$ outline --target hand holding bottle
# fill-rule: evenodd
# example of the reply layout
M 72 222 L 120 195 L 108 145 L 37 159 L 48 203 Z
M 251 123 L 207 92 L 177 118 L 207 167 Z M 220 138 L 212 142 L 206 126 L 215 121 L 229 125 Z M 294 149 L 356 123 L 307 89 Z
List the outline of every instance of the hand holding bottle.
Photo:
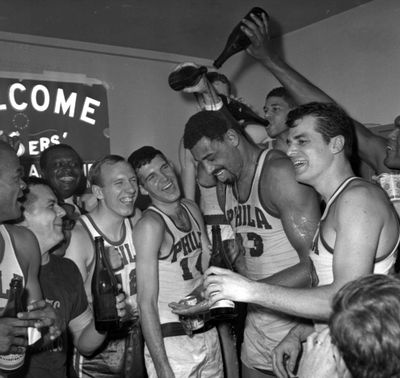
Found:
M 269 19 L 263 12 L 260 17 L 253 14 L 251 14 L 250 19 L 246 19 L 242 20 L 242 24 L 241 29 L 244 32 L 251 42 L 249 46 L 246 50 L 247 53 L 252 56 L 256 59 L 262 61 L 268 60 L 275 54 L 274 50 L 271 45 L 270 39 L 269 24 Z

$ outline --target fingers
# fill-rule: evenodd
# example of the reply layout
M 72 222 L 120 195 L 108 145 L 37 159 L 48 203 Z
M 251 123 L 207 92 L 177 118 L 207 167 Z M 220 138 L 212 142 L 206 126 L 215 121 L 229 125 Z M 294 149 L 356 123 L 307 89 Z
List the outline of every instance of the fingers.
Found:
M 39 301 L 32 302 L 27 306 L 27 310 L 28 312 L 38 310 L 44 309 L 45 308 L 47 303 L 46 302 L 45 300 L 37 300 Z
M 284 362 L 285 354 L 280 353 L 280 351 L 274 350 L 273 355 L 273 361 L 272 359 L 273 369 L 274 373 L 276 374 L 278 378 L 288 378 L 285 367 Z

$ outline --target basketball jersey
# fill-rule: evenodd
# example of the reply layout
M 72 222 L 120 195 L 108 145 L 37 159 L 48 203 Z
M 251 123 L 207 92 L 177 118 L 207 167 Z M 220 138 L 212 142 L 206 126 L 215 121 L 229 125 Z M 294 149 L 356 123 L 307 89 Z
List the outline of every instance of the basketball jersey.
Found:
M 225 213 L 242 244 L 241 248 L 244 253 L 246 276 L 251 279 L 258 280 L 272 275 L 298 263 L 299 258 L 297 253 L 290 243 L 285 233 L 281 220 L 264 207 L 260 198 L 260 179 L 266 158 L 269 151 L 265 149 L 260 155 L 258 159 L 255 172 L 252 180 L 250 193 L 247 199 L 240 202 L 236 197 L 231 186 L 226 187 Z M 272 351 L 275 347 L 286 335 L 292 327 L 296 325 L 292 317 L 266 309 L 249 303 L 247 313 L 241 359 L 244 364 L 250 368 L 256 368 L 268 370 L 272 370 Z
M 250 193 L 247 199 L 243 201 L 239 201 L 233 192 L 233 186 L 226 186 L 225 214 L 232 227 L 236 234 L 239 234 L 244 248 L 244 252 L 247 275 L 249 279 L 258 280 L 270 276 L 275 273 L 294 265 L 299 262 L 298 254 L 290 243 L 285 233 L 281 220 L 274 214 L 267 210 L 261 202 L 260 195 L 260 179 L 266 157 L 269 151 L 265 149 L 259 157 L 251 185 Z
M 171 217 L 164 213 L 153 205 L 150 205 L 145 212 L 151 211 L 160 215 L 164 222 L 166 228 L 165 235 L 170 235 L 164 242 L 159 252 L 158 260 L 159 264 L 159 287 L 158 304 L 160 324 L 179 321 L 177 315 L 172 313 L 168 304 L 174 301 L 178 301 L 188 295 L 194 288 L 200 284 L 202 277 L 204 264 L 208 265 L 209 256 L 204 256 L 202 252 L 201 235 L 201 227 L 183 199 L 181 205 L 188 217 L 190 226 L 185 229 L 179 228 L 175 223 Z
M 123 228 L 123 234 L 120 240 L 115 242 L 112 241 L 104 235 L 94 222 L 92 218 L 88 215 L 82 215 L 79 220 L 91 237 L 94 251 L 94 238 L 98 236 L 103 237 L 106 251 L 112 248 L 116 250 L 121 257 L 122 263 L 120 267 L 114 269 L 114 274 L 117 280 L 121 285 L 126 297 L 126 309 L 128 314 L 137 315 L 137 299 L 136 276 L 136 255 L 132 235 L 132 227 L 128 218 L 124 219 Z M 94 255 L 92 262 L 88 268 L 88 279 L 91 282 L 93 276 L 95 261 Z M 92 295 L 90 289 L 90 293 L 87 293 L 88 297 L 88 302 L 92 305 Z
M 1 286 L 0 295 L 0 308 L 2 309 L 6 306 L 8 297 L 9 287 L 11 279 L 15 277 L 19 277 L 23 279 L 23 286 L 25 286 L 25 280 L 22 269 L 17 259 L 14 246 L 14 242 L 11 235 L 8 231 L 5 225 L 0 225 L 0 234 L 4 242 L 4 252 L 3 257 L 0 263 L 0 282 Z
M 344 181 L 335 192 L 329 200 L 320 221 L 318 229 L 314 237 L 311 258 L 314 264 L 319 280 L 319 286 L 332 284 L 333 280 L 333 257 L 334 249 L 327 244 L 323 237 L 322 230 L 323 232 L 323 226 L 332 206 L 340 195 L 348 186 L 353 180 L 363 180 L 360 178 L 353 176 Z M 380 274 L 389 274 L 391 271 L 395 263 L 397 255 L 397 249 L 400 239 L 400 234 L 396 244 L 390 253 L 383 257 L 374 260 L 373 273 Z

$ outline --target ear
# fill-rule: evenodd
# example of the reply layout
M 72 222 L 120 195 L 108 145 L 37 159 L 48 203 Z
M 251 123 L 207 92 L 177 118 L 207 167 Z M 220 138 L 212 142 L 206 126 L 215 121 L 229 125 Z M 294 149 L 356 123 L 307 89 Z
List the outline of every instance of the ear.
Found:
M 224 140 L 228 143 L 234 147 L 237 147 L 239 144 L 239 136 L 237 132 L 233 129 L 228 129 L 224 136 Z
M 97 185 L 92 185 L 91 189 L 93 194 L 94 194 L 97 199 L 100 200 L 104 198 L 103 192 L 101 187 Z
M 139 183 L 139 189 L 141 194 L 147 196 L 149 194 L 147 190 L 141 185 Z
M 342 135 L 338 135 L 332 138 L 331 139 L 329 144 L 330 144 L 331 151 L 335 154 L 339 153 L 342 151 L 343 151 L 345 143 L 345 139 Z

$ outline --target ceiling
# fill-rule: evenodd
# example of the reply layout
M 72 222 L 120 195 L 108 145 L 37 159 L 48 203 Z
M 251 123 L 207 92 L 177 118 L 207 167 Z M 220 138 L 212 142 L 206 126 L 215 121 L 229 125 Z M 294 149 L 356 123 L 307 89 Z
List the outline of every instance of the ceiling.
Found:
M 143 49 L 210 59 L 214 59 L 223 47 L 229 33 L 237 22 L 254 6 L 260 6 L 270 14 L 274 37 L 293 31 L 371 1 L 372 0 L 256 0 L 252 1 L 238 0 L 34 0 L 0 0 L 0 31 L 26 34 Z

